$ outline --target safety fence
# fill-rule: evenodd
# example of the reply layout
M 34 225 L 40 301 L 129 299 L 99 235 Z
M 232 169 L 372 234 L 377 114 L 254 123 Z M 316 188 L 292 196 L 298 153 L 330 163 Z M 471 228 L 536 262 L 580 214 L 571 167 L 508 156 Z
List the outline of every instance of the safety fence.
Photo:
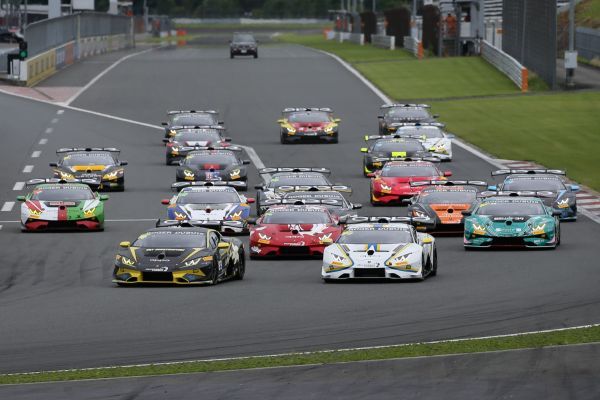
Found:
M 374 46 L 390 49 L 390 50 L 394 50 L 395 48 L 395 37 L 393 36 L 381 35 L 373 34 L 375 35 L 371 35 L 371 44 Z
M 515 59 L 498 48 L 493 46 L 490 42 L 483 40 L 481 43 L 481 54 L 483 58 L 507 76 L 525 93 L 528 89 L 528 70 Z
M 596 58 L 600 58 L 600 30 L 588 28 L 578 27 L 576 30 L 576 36 L 575 40 L 576 44 L 576 48 L 580 56 L 589 60 L 592 60 Z
M 416 57 L 421 60 L 424 56 L 423 46 L 422 41 L 419 40 L 411 36 L 405 36 L 404 39 L 403 47 L 410 52 Z

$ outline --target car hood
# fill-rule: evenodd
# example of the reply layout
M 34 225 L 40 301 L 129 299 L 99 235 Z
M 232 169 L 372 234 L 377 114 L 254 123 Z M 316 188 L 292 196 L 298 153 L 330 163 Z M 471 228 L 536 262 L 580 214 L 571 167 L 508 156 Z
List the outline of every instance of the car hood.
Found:
M 166 272 L 183 268 L 192 268 L 183 266 L 184 263 L 197 258 L 210 256 L 210 251 L 205 248 L 144 248 L 132 247 L 120 254 L 135 262 L 136 268 L 143 271 Z
M 97 215 L 103 208 L 102 203 L 96 199 L 81 201 L 45 201 L 29 200 L 22 204 L 22 213 L 28 218 L 37 218 L 45 220 L 57 220 L 55 221 L 78 219 L 91 218 Z
M 263 224 L 254 228 L 251 233 L 252 239 L 264 244 L 275 243 L 302 242 L 306 245 L 313 244 L 319 244 L 325 239 L 335 240 L 341 232 L 341 227 L 331 224 Z

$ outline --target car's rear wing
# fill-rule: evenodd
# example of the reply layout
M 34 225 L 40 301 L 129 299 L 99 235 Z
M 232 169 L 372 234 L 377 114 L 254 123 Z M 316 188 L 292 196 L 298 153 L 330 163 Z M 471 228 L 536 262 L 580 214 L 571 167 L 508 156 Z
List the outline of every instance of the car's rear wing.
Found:
M 428 181 L 420 181 L 410 182 L 411 187 L 436 186 L 445 186 L 449 187 L 454 186 L 468 186 L 487 187 L 488 183 L 484 181 L 472 180 L 430 180 Z
M 345 193 L 352 193 L 352 189 L 350 186 L 342 185 L 299 185 L 295 186 L 287 185 L 277 187 L 275 190 L 280 193 L 301 192 L 326 192 L 331 191 Z
M 319 205 L 343 206 L 345 202 L 341 199 L 316 199 L 312 198 L 302 199 L 293 199 L 268 199 L 261 202 L 261 204 L 266 206 L 279 205 Z
M 501 170 L 492 171 L 491 176 L 505 175 L 520 174 L 545 174 L 562 175 L 566 175 L 566 171 L 562 170 L 554 169 L 499 169 Z
M 259 174 L 270 174 L 280 172 L 302 173 L 311 172 L 315 172 L 328 175 L 332 172 L 327 168 L 313 167 L 268 167 L 266 168 L 257 169 Z
M 241 152 L 242 148 L 238 146 L 183 146 L 179 148 L 185 151 L 197 150 L 199 151 L 206 150 L 228 150 L 236 152 Z
M 89 186 L 93 189 L 97 189 L 101 184 L 101 179 L 90 179 L 86 178 L 78 179 L 69 179 L 51 178 L 43 179 L 39 178 L 37 179 L 31 179 L 26 182 L 26 186 L 28 187 L 46 183 L 55 184 L 69 184 L 78 183 L 85 184 Z
M 120 150 L 116 148 L 108 147 L 88 147 L 84 148 L 59 148 L 56 152 L 57 155 L 74 152 L 101 152 L 120 153 Z
M 179 114 L 188 113 L 199 113 L 214 114 L 218 114 L 218 111 L 214 110 L 173 110 L 166 113 L 169 115 Z
M 207 129 L 222 130 L 226 130 L 226 128 L 221 125 L 178 125 L 176 126 L 172 126 L 168 128 L 171 130 L 183 130 L 188 129 L 186 130 L 193 129 Z
M 346 224 L 376 223 L 385 223 L 387 224 L 398 223 L 423 226 L 424 225 L 435 225 L 436 223 L 434 219 L 427 217 L 414 217 L 408 216 L 404 217 L 390 216 L 350 216 L 346 217 L 341 217 L 339 222 Z
M 504 197 L 529 197 L 552 198 L 556 196 L 555 193 L 548 191 L 491 191 L 483 191 L 479 193 L 478 197 L 497 197 L 495 196 Z
M 427 156 L 423 157 L 374 157 L 371 161 L 376 162 L 386 163 L 394 161 L 424 161 L 433 162 L 438 163 L 436 162 L 441 162 L 441 159 L 437 157 L 433 156 Z
M 329 113 L 333 113 L 332 109 L 328 107 L 288 107 L 290 108 L 285 108 L 282 112 L 282 114 L 285 114 L 294 112 L 313 111 L 317 111 Z
M 381 109 L 396 108 L 402 107 L 411 108 L 417 107 L 422 108 L 430 108 L 430 105 L 426 104 L 403 103 L 387 103 L 389 104 L 384 104 L 380 106 Z
M 166 220 L 158 219 L 156 222 L 156 228 L 167 227 L 203 227 L 215 229 L 217 230 L 222 227 L 237 228 L 244 228 L 244 222 L 240 221 L 232 221 L 210 220 Z
M 176 182 L 171 185 L 171 189 L 174 191 L 180 191 L 184 188 L 189 187 L 232 187 L 239 190 L 247 190 L 247 182 L 243 181 L 190 181 L 188 182 Z

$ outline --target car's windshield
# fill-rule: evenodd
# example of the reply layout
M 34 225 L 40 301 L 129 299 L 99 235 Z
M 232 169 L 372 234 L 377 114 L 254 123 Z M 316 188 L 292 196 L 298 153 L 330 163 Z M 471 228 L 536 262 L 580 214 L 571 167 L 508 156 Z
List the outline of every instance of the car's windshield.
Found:
M 413 241 L 411 234 L 408 230 L 388 229 L 382 228 L 384 229 L 370 229 L 366 230 L 358 229 L 352 229 L 344 231 L 337 242 L 341 244 L 370 244 L 368 243 L 381 244 L 408 243 Z
M 213 130 L 188 130 L 190 131 L 185 131 L 177 133 L 173 138 L 173 140 L 178 142 L 193 141 L 203 141 L 216 142 L 220 141 L 220 135 Z
M 68 186 L 60 186 L 49 188 L 37 188 L 32 191 L 31 200 L 46 201 L 77 201 L 90 200 L 94 199 L 94 195 L 89 187 L 81 186 Z
M 236 34 L 235 36 L 234 34 L 233 42 L 244 42 L 251 43 L 255 42 L 255 38 L 251 35 L 247 34 Z
M 418 202 L 426 204 L 459 204 L 472 203 L 476 198 L 476 190 L 461 190 L 459 191 L 422 191 L 418 198 Z
M 270 180 L 268 187 L 271 188 L 277 188 L 281 186 L 309 186 L 328 185 L 330 184 L 326 177 L 317 174 L 313 175 L 305 175 L 300 174 L 296 175 L 276 176 Z
M 390 141 L 386 140 L 384 141 L 377 141 L 373 146 L 373 151 L 378 152 L 413 152 L 424 151 L 424 149 L 420 142 L 416 141 Z
M 218 190 L 220 191 L 191 191 L 181 192 L 177 198 L 176 204 L 204 204 L 239 203 L 240 201 L 238 194 L 234 192 Z
M 389 165 L 389 164 L 384 166 L 382 170 L 381 177 L 396 177 L 429 176 L 433 177 L 436 176 L 440 176 L 440 174 L 436 167 L 432 166 L 409 166 Z
M 218 122 L 216 114 L 209 113 L 205 114 L 199 113 L 192 113 L 190 114 L 175 114 L 170 117 L 172 125 L 179 125 L 181 126 L 192 125 L 196 126 L 201 125 L 216 125 Z
M 217 167 L 224 167 L 232 165 L 237 164 L 236 157 L 232 154 L 207 154 L 203 155 L 196 155 L 188 157 L 184 160 L 184 165 L 189 166 L 200 169 L 208 169 Z
M 68 166 L 91 165 L 104 165 L 106 166 L 115 164 L 115 160 L 113 156 L 109 153 L 76 153 L 63 156 L 61 161 L 61 165 Z
M 441 138 L 444 136 L 442 132 L 439 128 L 433 127 L 422 128 L 408 127 L 402 127 L 397 130 L 397 134 L 401 135 L 414 136 L 424 136 L 427 138 Z
M 489 202 L 483 202 L 476 211 L 476 214 L 480 215 L 501 216 L 513 216 L 536 215 L 544 215 L 545 211 L 541 202 L 533 201 L 526 201 L 519 200 L 515 201 Z
M 329 114 L 325 112 L 312 111 L 310 112 L 299 112 L 293 113 L 288 116 L 288 121 L 292 123 L 308 123 L 315 122 L 320 123 L 325 122 L 329 122 L 330 118 Z
M 392 108 L 387 112 L 386 116 L 393 118 L 419 118 L 421 119 L 429 117 L 429 113 L 425 109 L 421 108 Z
M 509 178 L 504 181 L 503 190 L 508 191 L 558 191 L 566 189 L 562 181 L 558 178 L 553 179 L 541 178 L 536 179 L 534 178 L 519 178 L 515 179 Z
M 328 214 L 324 211 L 307 211 L 267 211 L 263 218 L 262 223 L 267 224 L 327 224 L 332 222 Z
M 166 231 L 154 232 L 149 232 L 141 235 L 132 245 L 136 247 L 157 248 L 206 248 L 206 238 L 205 233 L 192 231 Z

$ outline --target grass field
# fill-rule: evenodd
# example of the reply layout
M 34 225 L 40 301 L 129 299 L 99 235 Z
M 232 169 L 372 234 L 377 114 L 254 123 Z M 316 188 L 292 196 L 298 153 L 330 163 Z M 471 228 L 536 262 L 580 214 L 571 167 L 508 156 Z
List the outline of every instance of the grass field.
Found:
M 22 374 L 0 375 L 0 384 L 17 384 L 39 382 L 108 378 L 204 372 L 303 365 L 313 365 L 370 360 L 379 360 L 425 356 L 456 354 L 531 348 L 537 348 L 582 343 L 600 342 L 600 326 L 590 327 L 504 337 L 481 339 L 468 339 L 431 343 L 420 343 L 367 349 L 323 351 L 290 354 L 275 356 L 260 356 L 226 360 L 184 362 L 180 363 L 122 367 L 115 367 Z

